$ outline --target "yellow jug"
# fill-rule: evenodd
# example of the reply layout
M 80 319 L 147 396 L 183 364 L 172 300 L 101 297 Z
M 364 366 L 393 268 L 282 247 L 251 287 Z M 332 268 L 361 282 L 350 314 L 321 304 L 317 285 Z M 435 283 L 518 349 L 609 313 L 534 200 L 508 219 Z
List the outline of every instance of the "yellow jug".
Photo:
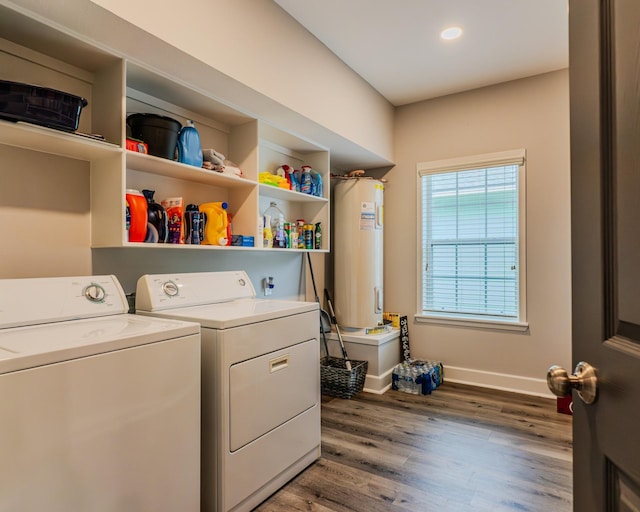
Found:
M 206 217 L 204 229 L 204 239 L 201 244 L 212 245 L 217 245 L 224 246 L 228 245 L 228 217 L 227 212 L 228 204 L 225 202 L 210 202 L 199 205 L 199 211 L 204 213 Z

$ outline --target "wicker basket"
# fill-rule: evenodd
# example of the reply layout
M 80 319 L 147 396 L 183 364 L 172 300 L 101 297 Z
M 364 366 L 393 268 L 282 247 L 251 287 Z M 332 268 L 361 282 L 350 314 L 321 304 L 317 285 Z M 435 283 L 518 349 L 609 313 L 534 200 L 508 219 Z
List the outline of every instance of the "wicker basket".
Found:
M 321 390 L 322 394 L 340 398 L 350 399 L 356 394 L 362 391 L 368 367 L 368 361 L 361 361 L 351 360 L 352 370 L 347 370 L 344 358 L 328 357 L 321 358 Z

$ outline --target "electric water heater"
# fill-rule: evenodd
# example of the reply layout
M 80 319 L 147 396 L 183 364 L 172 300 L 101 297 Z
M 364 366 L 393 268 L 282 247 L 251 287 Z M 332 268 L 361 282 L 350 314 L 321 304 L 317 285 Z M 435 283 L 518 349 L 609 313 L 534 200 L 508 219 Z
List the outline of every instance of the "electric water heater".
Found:
M 334 295 L 333 299 L 335 312 L 339 325 L 355 329 L 373 327 L 382 322 L 383 304 L 383 195 L 384 187 L 381 182 L 370 178 L 351 178 L 338 181 L 334 188 Z

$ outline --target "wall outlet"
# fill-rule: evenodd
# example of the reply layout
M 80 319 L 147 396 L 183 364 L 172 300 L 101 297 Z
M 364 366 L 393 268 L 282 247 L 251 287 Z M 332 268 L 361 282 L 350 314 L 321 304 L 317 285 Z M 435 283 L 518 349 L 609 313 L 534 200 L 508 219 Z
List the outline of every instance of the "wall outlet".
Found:
M 274 286 L 274 278 L 270 276 L 268 277 L 263 278 L 263 283 L 264 295 L 269 297 L 272 293 Z

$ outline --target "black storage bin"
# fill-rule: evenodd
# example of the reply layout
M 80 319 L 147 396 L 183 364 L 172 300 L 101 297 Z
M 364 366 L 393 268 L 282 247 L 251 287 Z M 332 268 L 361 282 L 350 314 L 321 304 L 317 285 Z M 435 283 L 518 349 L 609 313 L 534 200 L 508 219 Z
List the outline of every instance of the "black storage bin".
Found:
M 58 90 L 16 82 L 0 80 L 0 118 L 12 121 L 23 121 L 51 128 L 72 132 L 77 130 L 81 111 L 88 103 L 86 99 Z
M 175 159 L 175 154 L 179 133 L 182 127 L 180 122 L 170 117 L 147 113 L 137 113 L 127 116 L 127 123 L 131 131 L 131 137 L 141 140 L 147 144 L 149 154 L 171 160 Z

